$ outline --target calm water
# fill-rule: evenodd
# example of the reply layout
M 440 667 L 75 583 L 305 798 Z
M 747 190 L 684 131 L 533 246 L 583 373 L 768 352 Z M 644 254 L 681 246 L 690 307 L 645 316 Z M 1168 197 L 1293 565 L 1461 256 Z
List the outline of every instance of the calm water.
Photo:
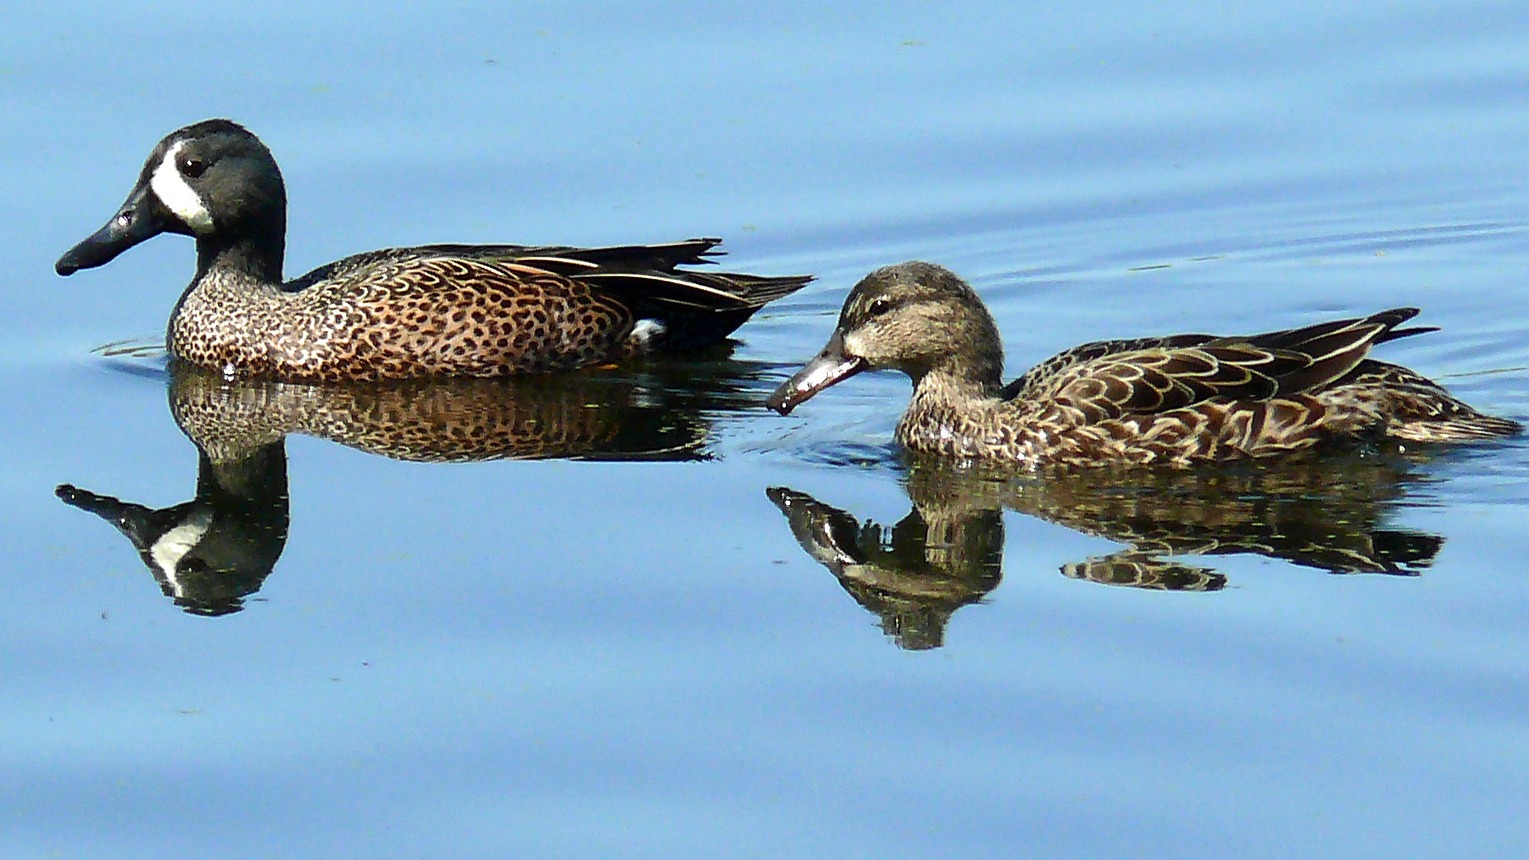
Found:
M 13 11 L 0 44 L 0 185 L 5 191 L 3 502 L 11 537 L 0 599 L 6 705 L 0 736 L 0 853 L 7 857 L 1521 857 L 1529 852 L 1529 446 L 1523 441 L 1446 452 L 1122 481 L 1017 482 L 903 467 L 887 445 L 908 384 L 894 374 L 857 377 L 781 420 L 756 403 L 821 344 L 847 288 L 869 268 L 917 255 L 971 277 L 996 312 L 1014 370 L 1088 338 L 1189 330 L 1253 331 L 1412 303 L 1444 332 L 1385 346 L 1385 356 L 1429 372 L 1486 410 L 1528 419 L 1529 18 L 1511 4 L 1398 4 L 1362 13 L 1312 3 L 1204 13 L 1138 6 L 940 5 L 537 4 L 378 11 L 363 3 L 315 11 L 62 3 Z M 64 282 L 51 262 L 116 209 L 154 141 L 174 127 L 215 114 L 246 122 L 274 148 L 290 187 L 289 273 L 373 246 L 447 240 L 604 244 L 725 234 L 738 269 L 822 276 L 745 327 L 732 354 L 481 390 L 330 392 L 171 380 L 153 358 L 101 355 L 102 343 L 155 339 L 192 267 L 189 241 L 165 237 Z M 364 416 L 405 420 L 423 404 L 510 430 L 479 451 L 385 450 Z M 219 537 L 204 564 L 237 572 L 158 580 L 114 522 L 140 534 L 190 520 Z M 242 433 L 203 464 L 193 443 L 221 416 Z

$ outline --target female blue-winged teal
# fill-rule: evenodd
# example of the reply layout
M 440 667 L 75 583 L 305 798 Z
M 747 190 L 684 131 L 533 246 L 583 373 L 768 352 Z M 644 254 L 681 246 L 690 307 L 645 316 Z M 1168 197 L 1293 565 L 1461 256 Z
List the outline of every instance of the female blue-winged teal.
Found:
M 853 288 L 825 349 L 769 397 L 768 406 L 783 414 L 823 389 L 865 369 L 890 368 L 906 372 L 915 383 L 911 402 L 896 431 L 896 440 L 910 452 L 965 459 L 1011 462 L 1026 467 L 1120 463 L 1187 463 L 1278 455 L 1328 444 L 1383 439 L 1424 442 L 1456 442 L 1508 436 L 1522 429 L 1515 421 L 1483 415 L 1412 370 L 1366 358 L 1371 345 L 1435 329 L 1396 327 L 1419 313 L 1410 308 L 1247 337 L 1185 335 L 1089 343 L 1057 354 L 1005 387 L 1001 380 L 1003 355 L 998 331 L 986 307 L 967 284 L 944 268 L 920 261 L 875 270 Z
M 195 237 L 198 255 L 197 273 L 174 309 L 167 336 L 171 353 L 183 360 L 240 375 L 307 381 L 332 381 L 430 376 L 495 376 L 573 368 L 616 360 L 636 353 L 694 348 L 722 340 L 764 304 L 802 287 L 811 277 L 773 277 L 678 270 L 676 266 L 708 263 L 718 239 L 699 239 L 663 245 L 597 248 L 437 245 L 382 250 L 344 258 L 283 284 L 286 201 L 283 180 L 271 152 L 253 133 L 228 120 L 208 120 L 175 131 L 155 146 L 126 202 L 105 226 L 62 256 L 55 268 L 62 275 L 101 265 L 137 243 L 166 231 Z

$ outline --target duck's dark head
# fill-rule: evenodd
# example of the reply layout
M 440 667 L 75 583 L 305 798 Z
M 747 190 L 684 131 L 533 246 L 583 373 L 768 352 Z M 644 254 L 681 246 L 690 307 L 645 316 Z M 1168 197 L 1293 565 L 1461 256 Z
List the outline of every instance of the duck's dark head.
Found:
M 148 158 L 129 197 L 105 226 L 64 254 L 55 265 L 58 274 L 67 276 L 79 270 L 103 265 L 131 247 L 161 233 L 176 233 L 197 238 L 200 271 L 216 262 L 232 265 L 267 280 L 279 280 L 284 246 L 286 200 L 282 176 L 268 148 L 246 128 L 227 120 L 213 119 L 179 129 L 160 141 Z
M 997 388 L 1002 370 L 1002 345 L 990 313 L 971 287 L 950 271 L 938 265 L 915 261 L 877 269 L 853 287 L 841 312 L 837 327 L 823 350 L 770 396 L 766 405 L 783 415 L 824 389 L 865 369 L 898 369 L 908 374 L 917 383 L 933 370 L 943 370 L 957 380 L 986 388 Z

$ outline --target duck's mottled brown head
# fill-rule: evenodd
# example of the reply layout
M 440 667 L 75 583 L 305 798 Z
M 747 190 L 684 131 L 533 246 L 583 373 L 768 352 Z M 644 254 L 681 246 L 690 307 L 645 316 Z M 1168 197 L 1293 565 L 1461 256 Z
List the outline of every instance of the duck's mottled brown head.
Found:
M 841 312 L 838 324 L 824 349 L 770 396 L 766 405 L 783 415 L 824 389 L 865 369 L 898 369 L 908 374 L 916 383 L 937 367 L 974 384 L 997 389 L 1002 371 L 1002 344 L 992 317 L 970 286 L 950 271 L 935 264 L 913 261 L 877 269 L 853 287 Z

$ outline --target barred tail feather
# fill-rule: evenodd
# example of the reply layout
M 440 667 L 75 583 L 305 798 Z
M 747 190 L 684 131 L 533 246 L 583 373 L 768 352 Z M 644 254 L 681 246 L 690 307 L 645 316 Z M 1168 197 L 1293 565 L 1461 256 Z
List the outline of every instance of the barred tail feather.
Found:
M 1522 432 L 1523 425 L 1513 420 L 1473 412 L 1468 414 L 1456 414 L 1434 419 L 1406 420 L 1395 423 L 1388 428 L 1388 435 L 1401 440 L 1430 443 L 1466 442 L 1495 439 L 1513 436 Z

